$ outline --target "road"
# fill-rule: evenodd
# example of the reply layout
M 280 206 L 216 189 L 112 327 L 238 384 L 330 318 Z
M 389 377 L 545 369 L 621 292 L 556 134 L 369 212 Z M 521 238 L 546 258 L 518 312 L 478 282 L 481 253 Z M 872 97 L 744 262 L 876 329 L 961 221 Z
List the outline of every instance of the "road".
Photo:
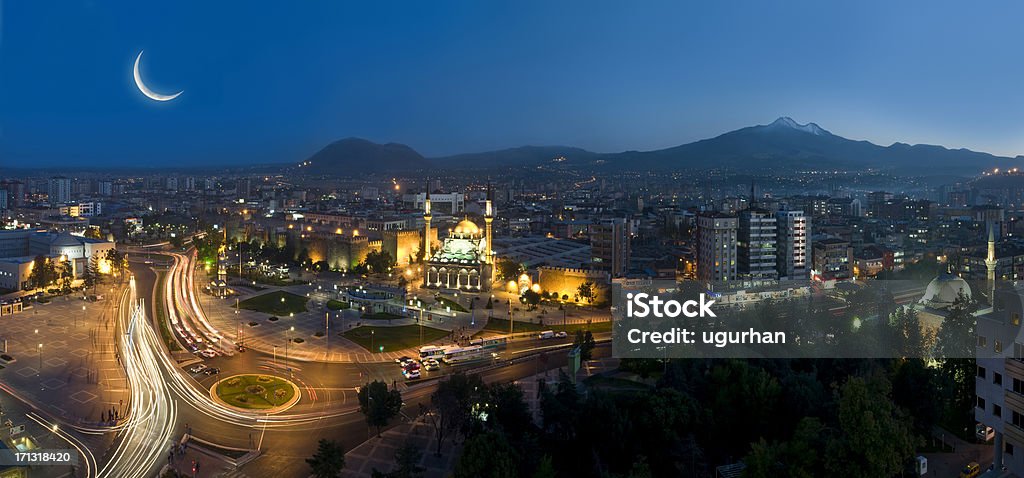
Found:
M 216 358 L 212 362 L 223 368 L 225 373 L 263 371 L 292 376 L 302 389 L 303 401 L 286 412 L 269 416 L 244 413 L 218 405 L 209 398 L 208 389 L 216 377 L 189 375 L 171 358 L 154 322 L 155 300 L 147 300 L 144 309 L 123 306 L 125 356 L 133 394 L 141 398 L 132 405 L 133 415 L 138 412 L 139 418 L 118 444 L 118 452 L 104 468 L 118 473 L 104 476 L 151 476 L 172 439 L 178 439 L 189 423 L 197 438 L 223 446 L 240 448 L 261 447 L 262 456 L 241 469 L 250 476 L 300 477 L 309 475 L 305 459 L 312 454 L 320 437 L 338 439 L 349 449 L 369 438 L 370 432 L 355 400 L 355 388 L 370 379 L 400 380 L 400 369 L 394 364 L 287 363 L 254 351 Z M 126 306 L 142 297 L 164 294 L 177 309 L 179 320 L 196 320 L 191 327 L 202 330 L 202 313 L 193 297 L 188 296 L 196 290 L 183 280 L 166 280 L 162 289 L 157 288 L 157 277 L 148 264 L 133 263 L 132 268 L 134 275 L 132 293 L 125 296 Z M 508 355 L 497 365 L 492 364 L 480 374 L 486 382 L 510 381 L 568 363 L 566 343 L 527 341 L 512 345 L 512 354 L 522 354 L 540 349 L 548 350 L 544 359 L 530 355 L 507 366 Z M 438 381 L 428 378 L 403 388 L 406 415 L 416 415 L 422 403 L 427 405 Z M 189 258 L 178 255 L 167 275 L 188 275 Z M 596 357 L 609 356 L 611 347 L 603 343 L 595 352 Z

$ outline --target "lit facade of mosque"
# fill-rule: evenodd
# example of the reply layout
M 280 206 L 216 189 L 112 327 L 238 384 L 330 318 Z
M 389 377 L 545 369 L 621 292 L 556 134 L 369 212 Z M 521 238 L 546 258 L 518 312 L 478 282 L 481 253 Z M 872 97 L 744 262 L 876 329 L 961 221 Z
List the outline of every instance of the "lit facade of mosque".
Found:
M 455 289 L 473 292 L 490 290 L 492 279 L 494 259 L 492 251 L 492 225 L 494 213 L 490 188 L 488 188 L 484 217 L 485 229 L 481 230 L 477 224 L 467 218 L 457 224 L 436 250 L 431 247 L 429 236 L 432 216 L 429 190 L 424 203 L 425 242 L 424 246 L 425 258 L 424 288 Z

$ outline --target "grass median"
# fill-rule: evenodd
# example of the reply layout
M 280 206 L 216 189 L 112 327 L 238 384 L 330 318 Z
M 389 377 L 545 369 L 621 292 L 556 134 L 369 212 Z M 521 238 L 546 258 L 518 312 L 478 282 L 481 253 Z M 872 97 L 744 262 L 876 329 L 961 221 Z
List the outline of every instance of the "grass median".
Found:
M 356 343 L 365 349 L 372 352 L 381 352 L 381 345 L 385 353 L 420 346 L 420 326 L 414 325 L 392 327 L 374 327 L 364 326 L 342 333 L 344 337 Z M 449 331 L 422 326 L 423 344 L 449 336 Z
M 239 308 L 261 312 L 277 316 L 286 316 L 292 313 L 301 313 L 307 311 L 306 304 L 309 299 L 289 292 L 278 290 L 241 301 L 238 305 Z

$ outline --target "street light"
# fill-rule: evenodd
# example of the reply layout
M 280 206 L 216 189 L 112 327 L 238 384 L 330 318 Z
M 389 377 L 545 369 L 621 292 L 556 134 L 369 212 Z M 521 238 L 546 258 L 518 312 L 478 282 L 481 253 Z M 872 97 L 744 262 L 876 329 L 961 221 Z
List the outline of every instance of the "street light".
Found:
M 83 321 L 85 318 L 86 311 L 86 307 L 84 304 L 82 307 L 83 314 L 82 315 Z M 76 317 L 75 326 L 77 329 L 77 319 Z
M 292 333 L 286 335 L 286 339 L 287 339 L 286 343 L 285 360 L 287 364 L 289 357 L 288 351 L 289 347 L 289 343 L 292 339 L 291 340 L 291 335 L 293 335 L 295 329 L 292 325 L 289 330 Z M 291 368 L 292 367 L 288 366 L 289 374 L 291 377 Z

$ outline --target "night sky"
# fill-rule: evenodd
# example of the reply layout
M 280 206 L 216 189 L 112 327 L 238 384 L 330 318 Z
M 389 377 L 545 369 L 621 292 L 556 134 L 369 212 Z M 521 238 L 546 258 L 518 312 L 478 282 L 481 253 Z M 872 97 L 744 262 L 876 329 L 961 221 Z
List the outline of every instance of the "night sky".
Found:
M 1024 37 L 1019 34 L 1024 5 L 1018 2 L 749 2 L 493 1 L 265 2 L 49 2 L 0 0 L 0 160 L 7 166 L 209 165 L 300 161 L 333 140 L 355 135 L 379 142 L 402 142 L 429 156 L 526 145 L 571 145 L 604 152 L 668 147 L 784 116 L 817 123 L 834 133 L 887 145 L 895 141 L 963 147 L 1007 155 L 1024 154 Z M 167 104 L 148 100 L 134 86 L 131 63 L 143 48 L 142 76 L 154 91 L 184 94 Z

